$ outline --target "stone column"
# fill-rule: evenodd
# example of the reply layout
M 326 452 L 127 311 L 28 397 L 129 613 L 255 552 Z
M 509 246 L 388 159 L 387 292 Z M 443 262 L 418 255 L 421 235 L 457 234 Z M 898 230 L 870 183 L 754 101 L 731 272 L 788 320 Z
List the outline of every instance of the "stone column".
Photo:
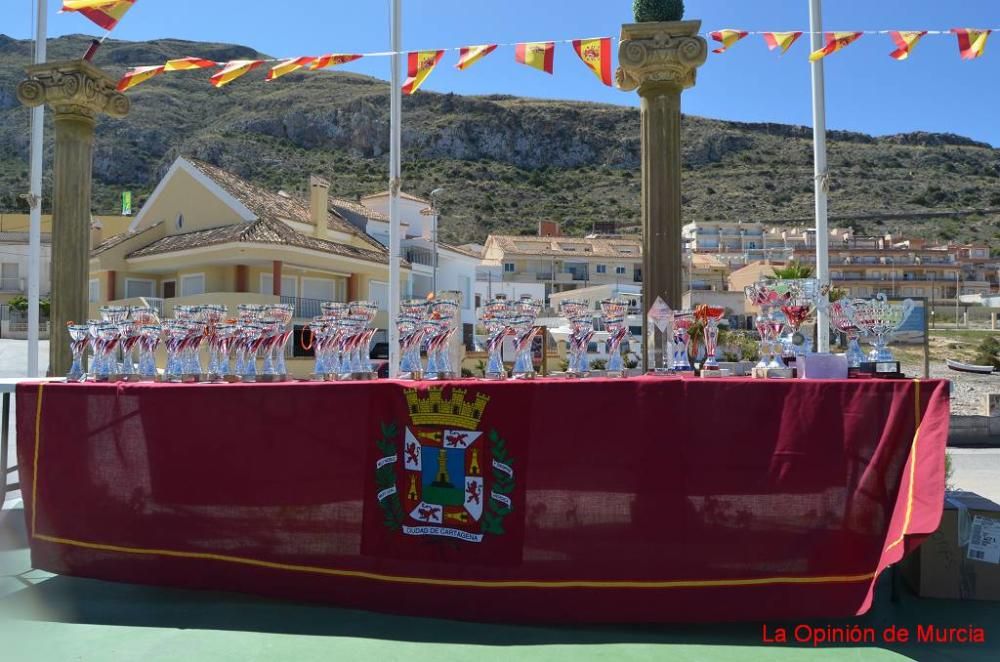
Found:
M 103 113 L 119 119 L 129 113 L 129 99 L 116 91 L 116 80 L 102 70 L 83 60 L 35 64 L 27 68 L 28 79 L 18 84 L 17 95 L 22 104 L 32 107 L 47 103 L 54 112 L 55 135 L 51 267 L 51 331 L 49 357 L 49 374 L 58 376 L 67 373 L 72 362 L 66 325 L 69 321 L 84 322 L 88 317 L 88 302 L 93 144 L 96 119 Z
M 622 26 L 617 81 L 619 88 L 626 91 L 637 90 L 641 101 L 643 273 L 643 305 L 646 310 L 659 295 L 674 309 L 682 307 L 683 254 L 681 240 L 681 91 L 695 85 L 696 69 L 706 61 L 708 44 L 698 33 L 701 21 L 629 23 Z M 648 321 L 643 313 L 643 361 L 648 366 Z

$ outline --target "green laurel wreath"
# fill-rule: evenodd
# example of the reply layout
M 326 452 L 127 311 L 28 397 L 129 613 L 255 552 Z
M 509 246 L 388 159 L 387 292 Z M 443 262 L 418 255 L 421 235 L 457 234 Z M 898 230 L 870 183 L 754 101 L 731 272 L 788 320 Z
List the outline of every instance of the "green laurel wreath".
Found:
M 384 515 L 384 525 L 391 530 L 397 530 L 401 528 L 404 516 L 398 491 L 378 503 Z M 397 456 L 397 446 L 395 440 L 398 434 L 397 426 L 393 423 L 382 423 L 381 424 L 382 437 L 376 443 L 383 456 Z M 396 486 L 395 461 L 376 469 L 376 477 L 377 492 Z
M 498 535 L 504 535 L 503 522 L 506 516 L 511 513 L 511 508 L 487 495 L 488 505 L 483 517 L 483 531 Z M 491 443 L 491 452 L 493 459 L 513 468 L 514 460 L 508 456 L 504 441 L 495 429 L 491 429 L 488 437 Z M 494 482 L 490 491 L 510 497 L 515 488 L 514 478 L 494 466 L 493 473 Z

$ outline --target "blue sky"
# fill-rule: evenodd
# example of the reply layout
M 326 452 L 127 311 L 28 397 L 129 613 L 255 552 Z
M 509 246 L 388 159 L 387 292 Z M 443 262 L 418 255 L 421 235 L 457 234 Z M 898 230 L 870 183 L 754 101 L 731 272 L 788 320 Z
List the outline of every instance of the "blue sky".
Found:
M 1000 147 L 1000 33 L 994 33 L 982 59 L 962 62 L 953 35 L 926 36 L 908 62 L 896 62 L 886 55 L 894 48 L 886 35 L 869 35 L 826 60 L 828 127 L 884 134 L 918 130 L 959 133 Z M 276 56 L 312 55 L 327 52 L 374 52 L 388 49 L 388 0 L 280 0 L 141 0 L 114 32 L 116 38 L 135 40 L 167 37 L 246 44 Z M 631 21 L 631 0 L 403 0 L 405 50 L 453 47 L 469 44 L 616 36 L 621 23 Z M 698 86 L 684 94 L 684 112 L 723 119 L 810 124 L 810 83 L 806 35 L 783 57 L 766 50 L 761 37 L 752 35 L 721 56 L 711 55 L 699 74 Z M 513 48 L 500 49 L 464 73 L 452 68 L 458 54 L 449 52 L 425 85 L 425 89 L 466 94 L 504 93 L 635 105 L 637 96 L 606 88 L 579 62 L 568 43 L 557 45 L 554 77 L 513 63 Z M 952 27 L 1000 27 L 1000 0 L 825 0 L 824 29 L 948 29 Z M 687 18 L 703 18 L 703 31 L 725 28 L 774 31 L 808 29 L 808 0 L 687 0 Z M 76 14 L 56 14 L 59 0 L 51 0 L 50 36 L 100 30 Z M 27 0 L 20 0 L 7 10 L 0 32 L 27 39 L 32 30 Z M 346 65 L 345 69 L 388 78 L 388 58 L 374 58 Z

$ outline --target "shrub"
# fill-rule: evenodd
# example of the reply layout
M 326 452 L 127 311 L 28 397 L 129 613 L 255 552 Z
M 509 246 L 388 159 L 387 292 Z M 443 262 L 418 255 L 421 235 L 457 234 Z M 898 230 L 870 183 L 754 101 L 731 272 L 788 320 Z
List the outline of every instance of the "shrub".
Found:
M 633 9 L 636 22 L 673 21 L 677 21 L 683 19 L 684 8 L 684 4 L 682 0 L 633 0 Z
M 995 337 L 991 336 L 983 339 L 977 348 L 975 363 L 981 365 L 992 365 L 996 370 L 1000 370 L 1000 341 Z

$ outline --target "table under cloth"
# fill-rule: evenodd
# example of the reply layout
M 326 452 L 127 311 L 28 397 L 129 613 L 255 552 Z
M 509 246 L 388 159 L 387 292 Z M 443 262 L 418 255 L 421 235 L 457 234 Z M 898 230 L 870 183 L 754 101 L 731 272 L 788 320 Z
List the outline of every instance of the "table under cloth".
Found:
M 937 528 L 942 508 L 949 406 L 947 381 L 693 379 L 641 377 L 582 380 L 240 384 L 21 384 L 17 392 L 18 450 L 33 566 L 56 573 L 138 583 L 241 591 L 381 611 L 460 619 L 567 622 L 751 620 L 853 615 L 869 609 L 876 577 Z

